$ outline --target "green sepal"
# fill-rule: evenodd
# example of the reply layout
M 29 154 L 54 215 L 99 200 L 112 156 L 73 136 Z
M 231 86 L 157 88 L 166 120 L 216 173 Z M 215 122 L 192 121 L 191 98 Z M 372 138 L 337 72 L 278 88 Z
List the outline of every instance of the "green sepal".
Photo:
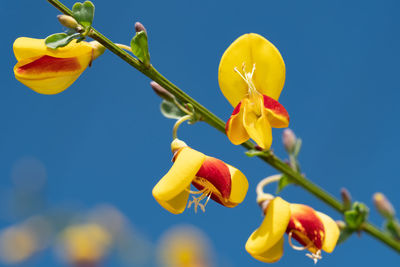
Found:
M 90 1 L 86 1 L 83 3 L 78 2 L 73 5 L 72 10 L 73 16 L 79 24 L 83 26 L 85 28 L 85 32 L 89 32 L 87 31 L 91 28 L 93 21 L 95 8 L 94 4 Z
M 201 115 L 197 113 L 194 107 L 191 103 L 188 103 L 184 105 L 187 110 L 191 113 L 191 118 L 189 122 L 191 124 L 193 124 L 201 120 Z
M 178 119 L 186 115 L 186 113 L 185 113 L 175 105 L 175 103 L 165 100 L 163 100 L 160 106 L 160 110 L 163 116 L 170 119 Z
M 276 194 L 280 193 L 285 187 L 289 185 L 294 183 L 294 181 L 289 177 L 285 175 L 282 175 L 281 179 L 279 180 L 276 192 Z
M 46 46 L 53 49 L 56 49 L 60 47 L 64 47 L 68 45 L 73 39 L 80 35 L 79 33 L 76 33 L 69 35 L 65 33 L 56 33 L 46 37 L 45 42 Z
M 344 216 L 345 222 L 349 229 L 354 230 L 359 230 L 363 222 L 367 219 L 369 211 L 368 207 L 364 204 L 359 202 L 354 202 L 354 203 L 351 210 L 345 211 Z
M 299 137 L 298 139 L 297 137 L 296 142 L 293 149 L 293 154 L 295 157 L 296 158 L 297 158 L 300 152 L 302 144 L 302 141 Z
M 399 222 L 395 219 L 389 219 L 391 220 L 387 220 L 384 227 L 387 232 L 393 237 L 398 240 L 400 240 L 400 226 Z
M 131 42 L 131 46 L 132 52 L 145 66 L 150 66 L 150 57 L 148 47 L 148 43 L 147 34 L 143 31 L 141 31 L 136 33 L 136 35 L 132 38 Z
M 347 240 L 354 232 L 354 230 L 350 229 L 347 227 L 345 228 L 340 231 L 340 235 L 338 241 L 337 240 L 337 245 Z

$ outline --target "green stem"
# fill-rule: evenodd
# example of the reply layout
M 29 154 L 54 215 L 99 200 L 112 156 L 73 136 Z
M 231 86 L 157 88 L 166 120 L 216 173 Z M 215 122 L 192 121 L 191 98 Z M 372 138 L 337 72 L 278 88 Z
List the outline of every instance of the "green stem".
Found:
M 221 132 L 225 134 L 225 123 L 206 108 L 192 98 L 163 76 L 152 66 L 147 67 L 128 53 L 119 47 L 95 29 L 92 29 L 89 36 L 100 43 L 123 60 L 151 79 L 159 84 L 175 96 L 179 100 L 183 103 L 189 103 L 193 105 L 197 113 L 201 115 L 201 119 Z M 306 178 L 301 174 L 295 171 L 271 152 L 258 156 L 263 160 L 280 172 L 286 175 L 296 182 L 296 183 L 342 214 L 345 210 L 342 203 L 336 198 Z M 392 248 L 400 253 L 400 243 L 390 238 L 368 222 L 366 221 L 364 231 L 368 233 Z M 72 15 L 72 11 L 66 7 L 58 0 L 46 0 L 63 13 L 67 15 Z M 248 141 L 241 145 L 247 149 L 255 149 L 255 146 L 252 142 Z
M 376 239 L 380 241 L 381 241 L 395 250 L 399 252 L 400 252 L 400 242 L 393 238 L 388 234 L 381 231 L 375 226 L 368 222 L 364 222 L 362 226 L 362 230 L 367 233 L 374 237 Z

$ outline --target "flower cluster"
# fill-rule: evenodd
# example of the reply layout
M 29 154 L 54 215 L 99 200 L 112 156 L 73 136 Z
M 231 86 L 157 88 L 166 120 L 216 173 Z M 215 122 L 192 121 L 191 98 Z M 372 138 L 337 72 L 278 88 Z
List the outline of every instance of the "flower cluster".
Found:
M 240 37 L 232 43 L 222 56 L 218 72 L 219 84 L 222 92 L 234 109 L 226 125 L 226 135 L 233 144 L 241 144 L 251 138 L 263 150 L 270 149 L 272 142 L 272 127 L 279 128 L 287 127 L 289 123 L 289 116 L 287 111 L 278 101 L 285 79 L 285 64 L 277 48 L 265 38 L 257 34 L 251 33 Z M 182 141 L 174 139 L 171 145 L 173 156 L 173 164 L 171 168 L 154 187 L 153 196 L 162 207 L 174 214 L 180 214 L 188 207 L 194 206 L 195 212 L 200 208 L 203 212 L 210 198 L 225 207 L 235 207 L 244 200 L 248 189 L 248 181 L 244 174 L 234 167 L 218 159 L 206 155 L 189 147 Z M 246 244 L 246 250 L 255 258 L 264 262 L 274 262 L 280 259 L 283 253 L 284 232 L 288 234 L 290 246 L 298 250 L 306 249 L 312 254 L 306 254 L 316 261 L 321 258 L 321 250 L 332 252 L 338 239 L 339 231 L 335 222 L 328 216 L 302 204 L 291 204 L 276 196 L 264 203 L 264 220 L 259 228 L 251 235 Z M 73 41 L 64 47 L 54 49 L 47 47 L 44 40 L 21 37 L 16 40 L 13 47 L 15 56 L 18 61 L 14 68 L 15 78 L 36 92 L 43 94 L 57 94 L 68 88 L 97 57 L 103 53 L 105 48 L 95 42 Z M 108 234 L 93 226 L 86 226 L 68 230 L 65 234 L 65 244 L 76 261 L 83 262 L 97 261 L 103 254 L 108 243 Z M 86 235 L 85 247 L 75 246 L 76 239 Z M 147 33 L 142 33 L 133 44 L 147 41 Z M 91 239 L 101 239 L 102 247 L 92 246 Z M 86 249 L 90 249 L 90 258 L 85 258 L 80 254 Z M 293 245 L 292 238 L 300 243 L 302 247 Z M 143 58 L 137 57 L 144 64 Z M 138 52 L 144 51 L 131 49 Z

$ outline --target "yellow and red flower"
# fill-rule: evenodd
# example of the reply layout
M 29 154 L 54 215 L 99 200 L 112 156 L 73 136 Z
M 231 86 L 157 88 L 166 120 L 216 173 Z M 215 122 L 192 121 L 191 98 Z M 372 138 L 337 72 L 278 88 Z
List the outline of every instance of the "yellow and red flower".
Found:
M 272 142 L 272 131 L 271 127 L 280 128 L 287 127 L 289 123 L 289 116 L 286 110 L 278 101 L 285 79 L 285 64 L 279 52 L 275 46 L 266 39 L 258 34 L 250 33 L 240 37 L 231 44 L 222 56 L 219 68 L 219 84 L 222 92 L 230 103 L 235 108 L 230 118 L 226 124 L 226 133 L 231 142 L 236 145 L 240 144 L 251 138 L 263 149 L 269 149 Z
M 189 208 L 193 203 L 196 212 L 198 206 L 204 211 L 207 203 L 210 198 L 222 205 L 228 207 L 234 207 L 243 201 L 246 195 L 248 187 L 248 182 L 244 174 L 237 169 L 215 158 L 207 156 L 202 153 L 190 148 L 182 141 L 176 139 L 171 143 L 171 148 L 174 155 L 173 160 L 174 164 L 168 172 L 156 185 L 153 189 L 153 195 L 160 205 L 172 213 L 179 214 L 185 210 L 188 200 L 190 194 L 199 195 L 198 197 L 193 196 L 193 200 L 189 201 Z M 191 184 L 200 191 L 190 191 Z M 204 204 L 199 202 L 206 199 Z
M 292 204 L 285 201 L 279 197 L 275 197 L 268 205 L 265 211 L 265 217 L 261 225 L 249 238 L 246 244 L 246 250 L 256 259 L 264 262 L 271 263 L 278 261 L 283 254 L 283 249 L 284 237 L 285 231 L 289 236 L 289 243 L 294 249 L 301 250 L 305 249 L 309 250 L 312 254 L 306 254 L 316 262 L 321 256 L 321 249 L 329 253 L 333 251 L 336 245 L 340 232 L 336 222 L 328 216 L 315 210 L 308 206 L 300 204 Z M 292 237 L 305 247 L 294 246 L 291 241 Z
M 16 79 L 36 92 L 42 94 L 48 94 L 48 95 L 60 93 L 70 86 L 92 62 L 95 58 L 104 52 L 104 47 L 100 46 L 97 42 L 93 42 L 89 43 L 84 41 L 77 43 L 76 40 L 73 41 L 65 47 L 54 49 L 46 47 L 44 39 L 37 39 L 23 37 L 16 39 L 13 45 L 14 54 L 18 62 L 14 67 L 14 72 Z

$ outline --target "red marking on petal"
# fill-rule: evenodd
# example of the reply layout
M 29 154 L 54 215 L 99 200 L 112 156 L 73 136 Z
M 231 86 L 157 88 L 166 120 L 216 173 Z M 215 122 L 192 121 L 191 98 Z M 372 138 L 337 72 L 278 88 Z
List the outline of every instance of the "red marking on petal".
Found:
M 65 72 L 79 70 L 81 66 L 77 58 L 73 57 L 74 58 L 59 58 L 53 57 L 45 55 L 25 65 L 18 67 L 17 72 L 24 74 L 32 74 L 32 75 L 44 73 L 55 72 Z
M 228 132 L 229 127 L 229 123 L 232 117 L 240 112 L 241 102 L 239 102 L 239 103 L 235 108 L 232 113 L 231 116 L 226 123 L 225 127 L 225 131 Z
M 235 108 L 233 111 L 231 116 L 236 115 L 238 113 L 239 113 L 241 105 L 241 102 L 239 102 L 239 103 Z
M 216 188 L 223 198 L 228 199 L 230 195 L 231 191 L 231 175 L 228 166 L 222 161 L 218 159 L 211 157 L 207 157 L 204 162 L 200 169 L 195 176 L 206 179 L 209 182 Z M 193 183 L 195 187 L 201 190 L 202 186 L 198 184 L 194 181 Z
M 297 240 L 301 244 L 304 246 L 308 246 L 310 241 L 314 245 L 310 247 L 316 247 L 317 249 L 321 249 L 323 243 L 325 230 L 323 224 L 315 212 L 311 207 L 305 205 L 297 204 L 291 204 L 291 216 L 286 232 L 288 233 L 293 230 L 293 238 Z
M 289 115 L 285 108 L 277 101 L 269 96 L 263 95 L 264 105 L 264 107 L 270 110 L 274 113 L 276 114 L 285 117 L 289 122 Z
M 230 117 L 226 123 L 225 128 L 225 132 L 228 133 L 229 128 L 229 124 L 231 119 Z

